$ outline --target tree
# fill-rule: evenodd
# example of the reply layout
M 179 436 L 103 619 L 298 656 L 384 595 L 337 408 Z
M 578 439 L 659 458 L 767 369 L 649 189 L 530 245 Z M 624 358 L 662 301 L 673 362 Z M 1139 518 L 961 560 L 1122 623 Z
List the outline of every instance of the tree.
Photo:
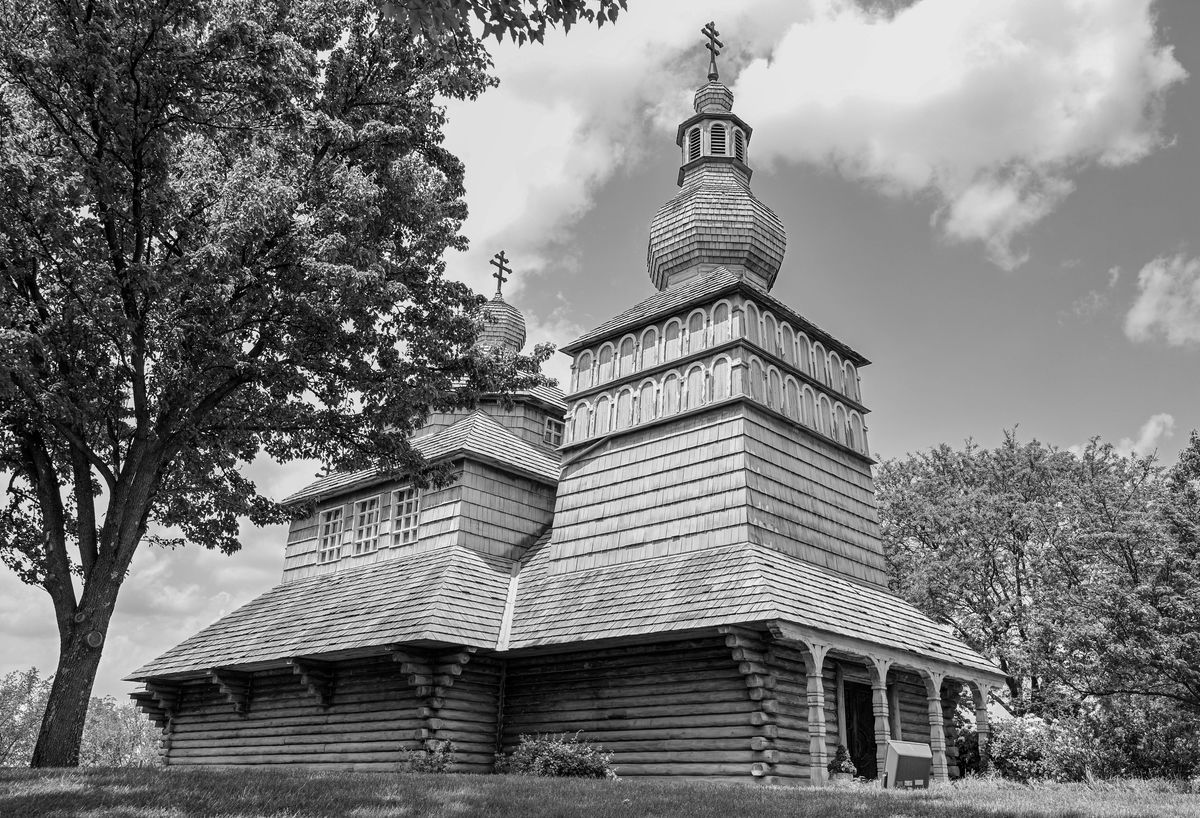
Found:
M 483 39 L 493 37 L 499 42 L 506 36 L 520 45 L 531 41 L 541 43 L 548 28 L 560 25 L 567 31 L 581 21 L 602 26 L 616 21 L 619 13 L 626 8 L 626 0 L 596 0 L 594 9 L 589 3 L 567 0 L 387 0 L 381 5 L 385 14 L 429 34 L 452 31 L 462 34 L 469 31 L 473 19 L 480 25 Z
M 110 696 L 92 698 L 90 703 L 80 753 L 80 764 L 86 766 L 123 767 L 132 766 L 148 766 L 158 764 L 161 732 L 151 720 L 147 719 L 132 701 L 118 701 Z
M 877 477 L 884 545 L 894 589 L 983 653 L 996 659 L 1009 677 L 1009 691 L 1017 707 L 1048 716 L 1077 715 L 1085 700 L 1129 695 L 1158 697 L 1200 714 L 1200 438 L 1195 432 L 1175 468 L 1165 472 L 1153 459 L 1119 455 L 1111 446 L 1094 439 L 1078 455 L 1034 442 L 1019 444 L 1012 433 L 993 451 L 969 443 L 961 451 L 945 446 L 882 464 Z
M 0 766 L 23 766 L 29 763 L 37 733 L 37 726 L 41 721 L 50 688 L 50 681 L 41 679 L 37 668 L 31 668 L 26 671 L 13 671 L 0 678 Z
M 7 488 L 0 514 L 0 558 L 26 582 L 44 588 L 52 599 L 60 640 L 59 662 L 32 762 L 36 766 L 76 765 L 94 677 L 119 590 L 140 544 L 191 542 L 234 553 L 239 516 L 261 525 L 282 520 L 290 513 L 260 494 L 238 469 L 262 450 L 279 461 L 313 457 L 338 470 L 372 465 L 425 480 L 444 478 L 409 447 L 405 438 L 431 410 L 471 404 L 480 394 L 538 384 L 537 364 L 549 350 L 524 357 L 475 349 L 482 298 L 442 276 L 444 251 L 463 248 L 463 167 L 440 145 L 444 114 L 438 98 L 473 98 L 493 82 L 484 45 L 463 24 L 436 31 L 447 3 L 407 3 L 410 13 L 430 9 L 432 24 L 414 28 L 408 16 L 382 17 L 368 0 L 244 3 L 233 0 L 1 0 L 0 5 L 0 466 Z M 584 0 L 554 1 L 523 18 L 496 21 L 536 40 L 545 25 L 586 18 Z M 450 2 L 454 15 L 513 5 Z

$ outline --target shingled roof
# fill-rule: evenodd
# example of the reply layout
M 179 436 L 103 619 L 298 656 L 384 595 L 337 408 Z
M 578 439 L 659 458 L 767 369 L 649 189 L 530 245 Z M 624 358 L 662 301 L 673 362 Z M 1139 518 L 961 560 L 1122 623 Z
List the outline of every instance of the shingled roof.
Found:
M 868 365 L 871 361 L 777 299 L 747 282 L 740 276 L 724 267 L 718 267 L 710 272 L 655 294 L 608 320 L 571 342 L 560 347 L 560 352 L 573 353 L 602 340 L 619 335 L 631 328 L 641 326 L 654 319 L 671 315 L 692 305 L 713 298 L 723 293 L 741 290 L 751 295 L 753 300 L 768 307 L 796 324 L 798 329 L 804 330 L 848 357 L 858 366 Z
M 538 448 L 522 439 L 481 411 L 476 412 L 446 428 L 412 441 L 412 446 L 428 460 L 433 461 L 461 456 L 473 456 L 491 462 L 503 462 L 507 468 L 515 469 L 544 482 L 557 483 L 560 472 L 559 458 L 557 454 Z M 354 472 L 340 472 L 321 478 L 285 499 L 282 503 L 289 504 L 329 497 L 387 478 L 377 468 L 370 468 Z
M 548 536 L 528 551 L 518 582 L 518 596 L 506 647 L 513 649 L 760 621 L 782 620 L 836 636 L 850 637 L 900 651 L 913 652 L 953 665 L 998 675 L 997 668 L 911 605 L 885 591 L 863 585 L 761 545 L 745 543 L 562 573 L 550 570 Z
M 509 582 L 511 561 L 455 546 L 278 585 L 131 673 L 129 679 L 135 680 L 189 673 L 212 668 L 276 663 L 294 657 L 310 656 L 424 640 L 476 647 L 494 647 L 499 633 Z

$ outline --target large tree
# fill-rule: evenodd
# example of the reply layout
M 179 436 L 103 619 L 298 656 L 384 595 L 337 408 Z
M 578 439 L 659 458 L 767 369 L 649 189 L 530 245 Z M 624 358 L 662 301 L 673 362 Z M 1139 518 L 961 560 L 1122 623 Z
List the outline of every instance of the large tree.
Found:
M 996 659 L 1009 677 L 1010 694 L 1018 707 L 1052 717 L 1073 710 L 1086 699 L 1133 695 L 1158 697 L 1200 714 L 1200 438 L 1194 432 L 1176 467 L 1165 471 L 1151 458 L 1124 456 L 1095 439 L 1078 454 L 1008 436 L 991 451 L 969 443 L 961 450 L 943 446 L 882 464 L 877 476 L 884 544 L 894 588 L 981 652 Z
M 25 582 L 45 588 L 52 600 L 60 638 L 60 659 L 33 759 L 34 766 L 76 765 L 92 685 L 118 594 L 136 550 L 145 542 L 190 542 L 232 553 L 240 516 L 260 524 L 281 521 L 288 512 L 257 492 L 239 469 L 262 450 L 278 461 L 312 457 L 340 470 L 372 465 L 425 478 L 433 474 L 404 441 L 431 409 L 470 404 L 482 391 L 501 391 L 536 383 L 539 351 L 525 359 L 475 349 L 482 298 L 443 277 L 443 253 L 463 246 L 463 166 L 441 146 L 444 98 L 472 98 L 491 84 L 488 55 L 468 24 L 473 15 L 511 2 L 410 2 L 384 16 L 369 0 L 0 0 L 0 466 L 7 488 L 0 514 L 0 556 Z M 548 24 L 611 19 L 612 2 L 547 0 L 499 23 L 537 35 Z

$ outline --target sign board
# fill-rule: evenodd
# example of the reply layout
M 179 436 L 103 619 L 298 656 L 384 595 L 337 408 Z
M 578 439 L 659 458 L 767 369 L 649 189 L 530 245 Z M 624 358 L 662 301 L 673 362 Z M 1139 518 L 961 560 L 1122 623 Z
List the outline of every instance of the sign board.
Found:
M 932 751 L 929 744 L 892 740 L 888 742 L 884 788 L 928 788 L 932 774 Z

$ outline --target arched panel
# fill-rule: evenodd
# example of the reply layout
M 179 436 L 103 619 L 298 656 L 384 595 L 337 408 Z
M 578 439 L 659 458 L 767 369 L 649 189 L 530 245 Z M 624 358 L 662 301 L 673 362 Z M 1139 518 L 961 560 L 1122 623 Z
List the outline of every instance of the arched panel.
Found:
M 598 359 L 598 383 L 603 383 L 611 380 L 614 376 L 614 350 L 612 345 L 607 343 L 600 348 Z
M 590 406 L 587 402 L 581 402 L 576 404 L 573 410 L 571 430 L 571 438 L 572 442 L 582 440 L 589 436 Z
M 847 416 L 846 411 L 842 404 L 838 403 L 835 408 L 834 413 L 834 438 L 840 442 L 846 443 L 847 433 Z
M 747 302 L 745 306 L 745 324 L 744 337 L 751 342 L 755 344 L 761 345 L 761 331 L 760 314 L 757 308 L 753 303 Z
M 865 453 L 866 449 L 863 436 L 863 425 L 861 416 L 856 412 L 850 412 L 850 439 L 849 444 L 856 450 Z
M 798 333 L 796 337 L 796 347 L 797 365 L 802 372 L 811 376 L 812 372 L 811 359 L 812 352 L 809 340 L 803 333 Z
M 816 415 L 815 391 L 808 387 L 804 387 L 802 391 L 802 416 L 801 421 L 806 425 L 813 428 L 817 428 Z
M 756 358 L 752 358 L 749 369 L 750 381 L 750 395 L 752 399 L 762 403 L 764 399 L 765 383 L 765 371 L 761 362 Z
M 684 401 L 683 408 L 687 409 L 696 408 L 706 402 L 705 389 L 705 373 L 702 366 L 694 366 L 688 370 L 684 390 Z
M 830 382 L 832 387 L 840 392 L 844 392 L 842 361 L 840 355 L 836 352 L 829 353 L 829 362 Z
M 813 360 L 814 376 L 822 383 L 828 384 L 829 380 L 827 367 L 828 363 L 826 350 L 820 342 L 816 342 L 813 346 Z
M 689 352 L 700 350 L 707 346 L 705 327 L 707 315 L 701 310 L 696 310 L 688 317 L 688 348 Z
M 581 390 L 589 388 L 592 384 L 593 375 L 592 371 L 593 357 L 591 351 L 584 351 L 578 356 L 576 364 L 576 378 L 577 390 Z
M 657 415 L 657 392 L 656 385 L 650 381 L 645 381 L 640 388 L 638 405 L 639 419 L 639 423 L 647 423 L 655 419 Z
M 859 392 L 858 377 L 857 372 L 852 363 L 846 362 L 844 366 L 845 392 L 853 400 L 861 402 L 861 398 Z
M 688 136 L 687 160 L 691 161 L 699 158 L 701 153 L 701 130 L 698 126 L 689 131 Z
M 730 372 L 730 364 L 728 359 L 723 357 L 714 361 L 712 368 L 712 398 L 714 401 L 729 397 L 731 393 Z
M 774 316 L 769 312 L 764 312 L 762 320 L 763 326 L 763 337 L 762 342 L 763 348 L 775 355 L 779 355 L 779 339 L 777 322 Z
M 730 305 L 726 302 L 720 302 L 714 306 L 713 310 L 712 327 L 712 343 L 715 345 L 723 343 L 730 340 L 731 334 Z
M 800 389 L 796 380 L 789 376 L 785 381 L 785 398 L 784 413 L 790 418 L 798 422 L 801 420 L 801 404 Z
M 641 339 L 641 368 L 644 369 L 651 367 L 657 364 L 659 360 L 659 352 L 658 348 L 659 334 L 656 327 L 650 327 L 643 332 Z
M 597 399 L 594 410 L 595 418 L 595 434 L 598 435 L 606 434 L 612 430 L 611 405 L 611 400 L 605 395 Z
M 832 408 L 828 398 L 823 395 L 818 398 L 818 410 L 817 425 L 818 431 L 827 436 L 831 436 L 833 419 L 832 416 Z
M 794 365 L 796 362 L 795 337 L 794 332 L 788 323 L 782 322 L 780 328 L 780 340 L 781 356 L 789 363 Z
M 672 360 L 679 357 L 682 353 L 682 349 L 681 322 L 677 319 L 672 319 L 666 326 L 664 334 L 665 341 L 664 346 L 664 360 Z
M 734 157 L 740 161 L 745 162 L 745 138 L 742 130 L 734 128 Z
M 615 425 L 616 429 L 622 429 L 629 428 L 633 423 L 633 393 L 631 389 L 624 389 L 617 395 L 616 408 L 616 416 Z
M 782 412 L 782 379 L 779 371 L 774 367 L 769 367 L 768 374 L 767 405 L 772 408 Z
M 710 131 L 710 154 L 716 156 L 725 156 L 727 153 L 727 132 L 724 123 L 712 123 Z
M 669 416 L 678 413 L 680 408 L 680 379 L 677 373 L 672 372 L 667 374 L 663 381 L 661 399 L 663 416 Z
M 632 336 L 628 336 L 621 340 L 619 351 L 619 360 L 618 371 L 620 376 L 624 376 L 632 373 L 635 368 L 635 349 L 636 345 L 635 340 Z

